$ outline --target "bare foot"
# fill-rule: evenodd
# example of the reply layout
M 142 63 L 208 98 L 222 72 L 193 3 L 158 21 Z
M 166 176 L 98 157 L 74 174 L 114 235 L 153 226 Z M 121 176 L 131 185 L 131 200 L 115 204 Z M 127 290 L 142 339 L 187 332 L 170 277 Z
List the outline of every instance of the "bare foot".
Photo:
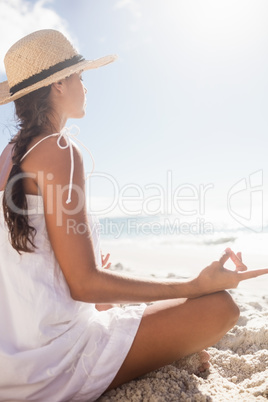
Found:
M 210 366 L 210 365 L 209 361 L 210 357 L 209 353 L 207 351 L 203 350 L 203 351 L 187 356 L 175 362 L 175 366 L 181 369 L 183 369 L 187 371 L 191 374 L 196 374 L 205 372 Z
M 205 350 L 202 351 L 198 353 L 201 365 L 199 367 L 199 372 L 203 372 L 209 369 L 210 365 L 209 361 L 210 357 L 209 353 Z

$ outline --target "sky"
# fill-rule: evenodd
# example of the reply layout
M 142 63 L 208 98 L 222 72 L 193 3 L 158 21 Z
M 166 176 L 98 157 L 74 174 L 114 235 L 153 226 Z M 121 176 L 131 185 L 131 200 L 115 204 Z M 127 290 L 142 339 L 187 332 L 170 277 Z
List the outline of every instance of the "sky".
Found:
M 101 212 L 113 213 L 110 200 L 121 199 L 121 210 L 133 213 L 160 211 L 159 203 L 165 206 L 165 212 L 194 212 L 225 210 L 241 225 L 261 224 L 267 217 L 268 163 L 267 159 L 268 99 L 268 0 L 90 0 L 0 0 L 0 54 L 1 63 L 7 50 L 16 40 L 33 31 L 45 28 L 58 29 L 68 36 L 85 58 L 94 59 L 109 54 L 118 54 L 117 61 L 107 66 L 84 73 L 83 78 L 87 91 L 87 113 L 83 120 L 69 122 L 80 127 L 79 139 L 91 150 L 95 160 L 95 172 L 90 181 L 88 192 L 101 208 Z M 12 104 L 0 107 L 0 151 L 5 147 L 14 126 Z M 85 151 L 85 170 L 91 171 L 91 160 Z M 0 67 L 0 81 L 6 80 L 3 63 Z M 173 201 L 169 211 L 168 200 L 170 193 Z M 149 199 L 154 196 L 156 203 L 149 204 Z

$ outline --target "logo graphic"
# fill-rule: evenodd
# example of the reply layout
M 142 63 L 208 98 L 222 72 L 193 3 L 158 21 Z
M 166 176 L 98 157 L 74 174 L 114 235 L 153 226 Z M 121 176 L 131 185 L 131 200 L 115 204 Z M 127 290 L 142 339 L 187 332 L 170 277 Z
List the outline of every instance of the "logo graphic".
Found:
M 244 178 L 234 184 L 229 191 L 227 197 L 227 207 L 230 214 L 239 224 L 255 232 L 262 232 L 263 228 L 263 170 L 259 170 L 249 175 L 248 179 Z

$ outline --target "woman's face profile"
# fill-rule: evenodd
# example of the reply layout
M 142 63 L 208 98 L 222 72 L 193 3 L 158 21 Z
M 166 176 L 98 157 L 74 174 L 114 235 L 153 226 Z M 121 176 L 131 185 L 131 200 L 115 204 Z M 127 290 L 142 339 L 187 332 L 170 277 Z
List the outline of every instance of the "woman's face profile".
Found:
M 64 102 L 65 108 L 69 118 L 81 118 L 85 115 L 86 111 L 86 95 L 87 91 L 82 81 L 82 73 L 74 73 L 69 77 L 64 80 L 64 84 L 66 87 L 64 93 Z

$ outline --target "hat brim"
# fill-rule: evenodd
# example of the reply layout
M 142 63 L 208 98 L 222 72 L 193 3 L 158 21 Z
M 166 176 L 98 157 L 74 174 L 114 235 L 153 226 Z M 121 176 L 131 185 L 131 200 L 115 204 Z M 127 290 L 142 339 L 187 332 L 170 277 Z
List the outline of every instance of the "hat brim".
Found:
M 78 63 L 74 65 L 57 72 L 46 78 L 36 83 L 17 92 L 13 95 L 10 94 L 10 88 L 7 81 L 0 83 L 0 105 L 6 104 L 34 91 L 43 87 L 49 86 L 53 83 L 65 78 L 75 73 L 97 68 L 108 64 L 116 60 L 117 56 L 115 55 L 110 55 L 94 60 L 85 60 Z

